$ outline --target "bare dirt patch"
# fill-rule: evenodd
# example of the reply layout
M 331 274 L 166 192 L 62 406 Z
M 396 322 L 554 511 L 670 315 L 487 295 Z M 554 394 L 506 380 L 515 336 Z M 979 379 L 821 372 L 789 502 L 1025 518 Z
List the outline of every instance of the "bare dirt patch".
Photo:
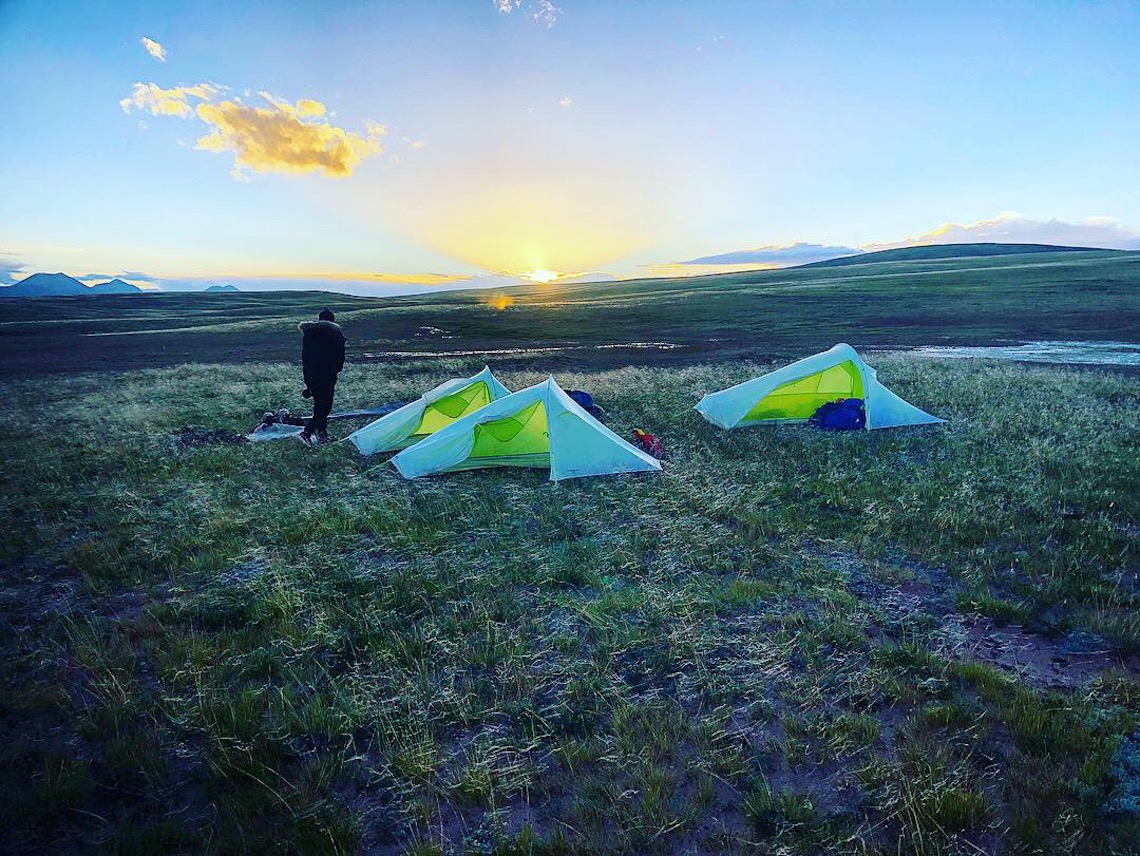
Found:
M 847 576 L 849 591 L 872 605 L 881 614 L 881 627 L 874 627 L 874 636 L 881 630 L 893 639 L 903 627 L 927 627 L 941 656 L 960 661 L 979 661 L 1015 675 L 1037 689 L 1076 690 L 1108 672 L 1121 671 L 1140 677 L 1140 655 L 1120 655 L 1104 637 L 1077 629 L 1054 639 L 1018 625 L 1002 625 L 983 615 L 962 613 L 955 608 L 958 586 L 947 570 L 904 559 L 878 570 L 848 551 L 834 548 L 826 552 L 816 551 L 830 568 Z M 889 584 L 885 578 L 900 576 L 898 584 Z
M 1106 640 L 1083 631 L 1074 631 L 1057 640 L 1052 640 L 1015 625 L 1000 627 L 987 617 L 955 615 L 942 628 L 948 643 L 942 652 L 956 659 L 981 661 L 1004 671 L 1013 673 L 1028 684 L 1041 689 L 1074 690 L 1086 685 L 1106 672 L 1121 671 L 1140 677 L 1140 655 L 1121 656 L 1112 651 Z

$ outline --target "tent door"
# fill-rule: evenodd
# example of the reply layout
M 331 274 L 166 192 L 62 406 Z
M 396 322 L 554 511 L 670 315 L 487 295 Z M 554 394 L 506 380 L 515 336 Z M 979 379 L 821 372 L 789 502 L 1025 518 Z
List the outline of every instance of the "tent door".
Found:
M 413 440 L 432 434 L 470 412 L 483 407 L 490 403 L 490 391 L 486 382 L 478 381 L 428 404 L 424 410 L 419 424 L 412 434 Z
M 550 445 L 546 410 L 542 401 L 537 401 L 510 416 L 478 424 L 474 428 L 474 440 L 472 450 L 462 468 L 491 466 L 550 467 Z
M 864 398 L 864 386 L 861 373 L 853 361 L 848 360 L 816 373 L 784 383 L 757 402 L 740 423 L 744 425 L 777 421 L 803 421 L 809 418 L 821 404 L 841 398 Z

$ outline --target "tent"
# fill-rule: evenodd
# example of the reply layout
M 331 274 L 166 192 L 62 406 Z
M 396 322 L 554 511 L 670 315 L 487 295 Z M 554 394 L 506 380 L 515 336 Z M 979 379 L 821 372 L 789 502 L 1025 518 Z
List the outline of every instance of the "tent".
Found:
M 494 401 L 510 395 L 510 391 L 497 380 L 487 366 L 482 371 L 470 378 L 449 380 L 426 393 L 419 399 L 401 407 L 354 432 L 347 439 L 364 455 L 402 449 L 415 443 Z
M 549 468 L 551 481 L 573 478 L 631 472 L 659 471 L 661 466 L 657 460 L 623 440 L 587 413 L 560 388 L 552 377 L 544 382 L 504 397 L 440 430 L 429 438 L 401 452 L 391 460 L 404 478 L 415 478 L 436 473 L 478 468 L 507 466 Z
M 867 429 L 938 423 L 943 421 L 906 402 L 878 381 L 875 370 L 866 364 L 851 346 L 841 343 L 822 353 L 803 359 L 760 377 L 703 397 L 695 409 L 708 421 L 727 429 L 763 424 L 806 421 L 821 404 L 841 398 L 861 398 L 864 402 Z

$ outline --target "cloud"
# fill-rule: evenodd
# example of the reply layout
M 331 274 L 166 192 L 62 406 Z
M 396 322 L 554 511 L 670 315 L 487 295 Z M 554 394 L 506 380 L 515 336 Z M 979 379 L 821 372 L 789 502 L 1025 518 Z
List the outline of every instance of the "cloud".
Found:
M 196 118 L 210 130 L 196 141 L 195 148 L 216 153 L 231 152 L 234 156 L 234 177 L 241 177 L 243 167 L 256 172 L 304 173 L 318 171 L 334 177 L 347 177 L 363 159 L 383 153 L 379 140 L 388 133 L 387 126 L 368 120 L 363 136 L 330 123 L 325 104 L 313 99 L 303 98 L 293 103 L 262 91 L 258 94 L 270 106 L 258 107 L 245 104 L 238 98 L 216 101 L 221 89 L 208 83 L 164 89 L 153 83 L 136 83 L 130 97 L 120 100 L 120 107 L 128 113 L 133 109 L 145 110 L 156 116 Z
M 7 283 L 13 283 L 27 275 L 23 273 L 26 265 L 20 261 L 14 256 L 6 253 L 0 252 L 0 282 Z
M 560 107 L 564 108 L 568 108 L 574 103 L 570 97 L 563 97 L 559 102 Z
M 401 138 L 401 141 L 410 149 L 416 151 L 423 149 L 425 145 L 424 141 L 414 140 L 406 136 Z
M 679 263 L 683 265 L 758 265 L 776 267 L 804 264 L 844 256 L 858 254 L 860 250 L 844 246 L 828 246 L 800 242 L 788 246 L 768 245 L 749 250 L 736 251 L 715 255 L 702 257 Z
M 75 276 L 75 278 L 88 284 L 116 279 L 120 279 L 145 288 L 156 288 L 160 280 L 156 277 L 142 272 L 132 271 L 123 271 L 119 273 L 100 273 L 94 272 Z
M 928 232 L 898 241 L 866 245 L 860 249 L 868 251 L 921 245 L 983 242 L 1006 243 L 1030 243 L 1120 249 L 1140 249 L 1140 232 L 1111 217 L 1091 217 L 1071 222 L 1056 219 L 1046 220 L 1035 220 L 1015 212 L 1000 212 L 996 217 L 967 224 L 949 223 Z
M 619 277 L 609 272 L 595 271 L 572 275 L 560 277 L 558 281 L 560 284 L 581 283 L 612 282 L 618 281 Z
M 146 37 L 142 37 L 140 41 L 147 53 L 155 59 L 161 62 L 165 62 L 167 55 L 165 48 L 158 42 Z
M 123 271 L 119 277 L 126 280 L 153 283 L 159 283 L 160 279 L 152 275 L 139 271 Z
M 194 148 L 218 153 L 229 151 L 235 155 L 235 176 L 243 166 L 257 172 L 305 173 L 319 170 L 333 177 L 347 177 L 363 159 L 383 152 L 378 139 L 388 132 L 384 126 L 369 121 L 365 137 L 321 120 L 325 113 L 325 107 L 318 102 L 303 99 L 295 104 L 276 99 L 264 92 L 260 95 L 271 104 L 270 108 L 250 107 L 235 99 L 216 103 L 200 103 L 195 111 L 198 118 L 213 129 L 198 140 Z
M 153 83 L 139 83 L 134 85 L 131 95 L 119 102 L 122 109 L 127 113 L 134 109 L 146 110 L 155 116 L 169 116 L 188 118 L 194 114 L 189 100 L 208 101 L 220 92 L 217 87 L 207 83 L 198 84 L 194 86 L 180 86 L 169 89 L 164 89 Z
M 678 263 L 643 265 L 645 275 L 673 277 L 735 272 L 751 269 L 770 269 L 804 264 L 879 250 L 934 244 L 969 243 L 1026 243 L 1118 249 L 1140 249 L 1140 232 L 1111 217 L 1092 217 L 1072 222 L 1059 220 L 1033 220 L 1015 212 L 1002 212 L 995 217 L 967 224 L 949 223 L 928 232 L 894 241 L 868 244 L 857 248 L 798 242 L 789 246 L 768 246 L 702 257 Z
M 682 263 L 656 263 L 639 265 L 637 275 L 633 278 L 678 278 L 704 276 L 714 274 L 722 274 L 777 269 L 783 265 L 761 263 L 757 262 L 734 264 L 699 264 L 691 262 Z
M 297 272 L 291 273 L 256 275 L 230 274 L 217 274 L 209 276 L 169 277 L 159 280 L 161 290 L 167 292 L 200 291 L 210 284 L 231 283 L 243 291 L 255 292 L 313 290 L 350 295 L 380 297 L 493 287 L 500 289 L 505 286 L 521 284 L 521 280 L 500 281 L 492 277 L 440 274 L 412 274 L 365 272 Z
M 533 19 L 538 23 L 543 23 L 549 27 L 553 25 L 561 14 L 561 9 L 553 4 L 550 0 L 539 0 L 534 4 L 535 10 L 532 14 Z
M 532 0 L 526 4 L 533 20 L 537 23 L 544 24 L 549 27 L 553 25 L 561 15 L 562 9 L 549 0 Z M 501 14 L 509 14 L 522 7 L 524 0 L 491 0 Z
M 389 296 L 465 290 L 484 290 L 490 295 L 501 295 L 514 286 L 536 286 L 535 282 L 522 275 L 505 271 L 469 275 L 432 273 L 416 274 L 377 272 L 332 272 L 311 271 L 263 275 L 219 274 L 204 276 L 162 278 L 158 280 L 162 291 L 200 291 L 208 285 L 223 282 L 235 284 L 244 292 L 315 290 L 359 296 Z M 609 272 L 589 271 L 567 274 L 549 285 L 550 289 L 565 284 L 612 281 L 618 278 Z M 125 272 L 120 278 L 139 284 L 138 278 Z

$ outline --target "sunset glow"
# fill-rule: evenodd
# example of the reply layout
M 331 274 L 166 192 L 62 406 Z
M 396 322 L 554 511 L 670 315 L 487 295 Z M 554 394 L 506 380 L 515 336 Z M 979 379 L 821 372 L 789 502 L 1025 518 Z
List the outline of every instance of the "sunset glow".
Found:
M 1130 155 L 1140 124 L 1140 8 L 1120 3 L 1012 7 L 973 3 L 963 16 L 877 4 L 531 2 L 527 0 L 447 0 L 430 4 L 241 4 L 220 28 L 215 7 L 197 2 L 99 5 L 11 0 L 0 5 L 0 85 L 10 94 L 0 201 L 0 286 L 40 271 L 64 271 L 93 280 L 117 277 L 163 289 L 198 288 L 205 281 L 233 281 L 252 289 L 317 287 L 381 295 L 407 291 L 568 281 L 572 271 L 596 271 L 610 277 L 680 276 L 782 267 L 818 258 L 919 242 L 994 240 L 1140 248 L 1140 161 Z M 1065 98 L 1066 120 L 1040 108 L 1041 98 Z
M 544 284 L 549 283 L 559 278 L 559 274 L 553 271 L 547 270 L 536 270 L 521 274 L 525 279 Z

